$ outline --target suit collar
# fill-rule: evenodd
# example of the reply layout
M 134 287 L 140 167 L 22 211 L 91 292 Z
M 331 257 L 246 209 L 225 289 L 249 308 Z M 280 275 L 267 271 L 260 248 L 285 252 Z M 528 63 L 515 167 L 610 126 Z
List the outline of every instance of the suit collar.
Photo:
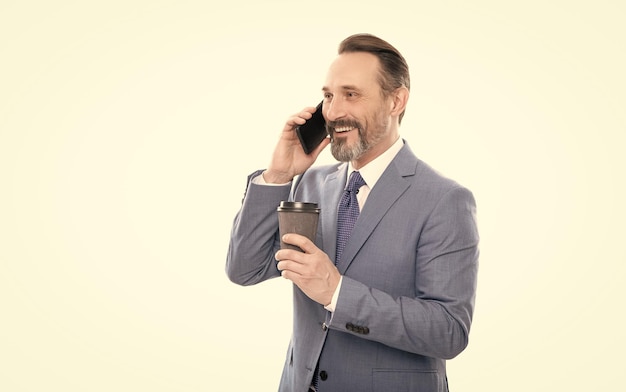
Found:
M 358 170 L 361 175 L 367 184 L 369 188 L 373 188 L 386 169 L 404 145 L 404 141 L 399 138 L 395 143 L 382 154 Z M 351 163 L 348 166 L 348 173 L 351 173 L 354 168 Z

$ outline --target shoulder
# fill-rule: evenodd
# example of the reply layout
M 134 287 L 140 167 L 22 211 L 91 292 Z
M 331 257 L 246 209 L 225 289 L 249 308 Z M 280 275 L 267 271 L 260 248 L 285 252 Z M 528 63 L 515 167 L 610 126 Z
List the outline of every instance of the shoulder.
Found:
M 337 164 L 332 164 L 316 166 L 313 166 L 297 177 L 294 181 L 296 187 L 302 184 L 309 184 L 311 185 L 324 183 L 330 177 L 336 177 L 340 175 L 345 169 L 347 164 L 343 163 L 335 163 Z
M 398 154 L 392 163 L 396 172 L 406 181 L 410 184 L 409 193 L 423 202 L 427 201 L 434 204 L 433 206 L 441 201 L 451 197 L 454 199 L 458 198 L 468 200 L 473 200 L 473 196 L 471 191 L 463 185 L 439 171 L 426 162 L 422 160 L 414 154 L 406 143 L 404 147 Z
M 425 187 L 440 190 L 445 192 L 455 188 L 460 188 L 464 187 L 456 181 L 442 173 L 420 158 L 412 151 L 407 142 L 405 142 L 404 146 L 392 161 L 391 165 L 395 166 L 397 173 L 407 180 L 416 184 L 421 185 L 419 188 Z

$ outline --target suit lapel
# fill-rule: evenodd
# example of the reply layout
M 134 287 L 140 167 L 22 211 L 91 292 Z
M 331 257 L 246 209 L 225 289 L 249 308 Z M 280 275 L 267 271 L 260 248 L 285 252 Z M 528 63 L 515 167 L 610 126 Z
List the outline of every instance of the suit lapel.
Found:
M 395 202 L 410 186 L 410 182 L 405 179 L 406 176 L 411 176 L 415 174 L 417 160 L 406 144 L 386 169 L 370 193 L 343 252 L 341 261 L 338 266 L 340 273 L 344 273 L 352 262 L 357 253 L 374 230 L 380 221 Z M 337 203 L 335 203 L 333 212 L 335 221 L 333 225 L 335 231 L 330 238 L 334 238 L 333 253 L 336 247 L 336 229 Z M 339 196 L 344 188 L 340 187 Z
M 324 184 L 323 191 L 321 196 L 322 200 L 321 222 L 322 234 L 324 241 L 324 247 L 331 260 L 334 256 L 336 251 L 337 221 L 338 203 L 345 186 L 348 164 L 343 164 L 338 166 L 337 170 L 327 176 Z

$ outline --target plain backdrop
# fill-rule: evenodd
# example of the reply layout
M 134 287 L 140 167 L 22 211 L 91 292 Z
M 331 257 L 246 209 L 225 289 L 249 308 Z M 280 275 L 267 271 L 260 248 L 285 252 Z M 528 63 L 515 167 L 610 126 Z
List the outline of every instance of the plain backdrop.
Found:
M 183 391 L 276 390 L 291 330 L 291 285 L 283 278 L 246 288 L 231 284 L 224 272 L 230 226 L 242 199 L 247 173 L 265 167 L 287 116 L 319 102 L 326 72 L 340 41 L 352 33 L 369 32 L 388 40 L 406 56 L 412 75 L 412 91 L 401 133 L 419 157 L 469 188 L 477 198 L 481 253 L 476 311 L 468 348 L 448 365 L 451 391 L 572 391 L 615 390 L 623 384 L 625 251 L 624 135 L 626 130 L 626 5 L 612 0 L 580 1 L 278 1 L 25 1 L 2 1 L 0 15 L 0 391 Z M 326 151 L 319 162 L 333 162 Z

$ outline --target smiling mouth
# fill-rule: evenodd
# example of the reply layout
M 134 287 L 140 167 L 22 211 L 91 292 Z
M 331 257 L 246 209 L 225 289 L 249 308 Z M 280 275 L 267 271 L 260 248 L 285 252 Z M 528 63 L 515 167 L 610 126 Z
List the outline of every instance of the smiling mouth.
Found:
M 338 127 L 334 128 L 334 132 L 337 133 L 343 133 L 348 132 L 357 128 L 350 126 L 341 126 L 343 127 Z

